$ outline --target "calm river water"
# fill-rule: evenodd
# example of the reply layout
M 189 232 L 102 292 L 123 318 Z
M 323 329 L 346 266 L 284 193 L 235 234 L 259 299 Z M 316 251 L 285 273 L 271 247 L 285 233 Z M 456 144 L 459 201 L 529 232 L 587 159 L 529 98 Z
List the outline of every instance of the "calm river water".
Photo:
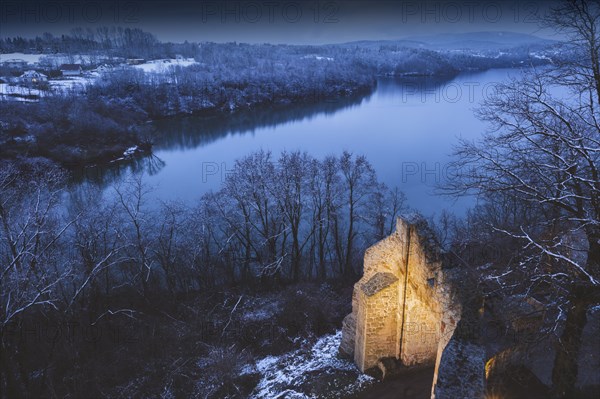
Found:
M 160 133 L 154 146 L 155 157 L 141 161 L 135 166 L 122 166 L 121 169 L 137 167 L 147 175 L 145 181 L 154 188 L 152 195 L 162 200 L 181 200 L 192 203 L 208 190 L 217 190 L 236 159 L 258 149 L 271 150 L 275 157 L 283 150 L 303 150 L 318 158 L 331 154 L 339 155 L 344 150 L 365 155 L 374 167 L 380 180 L 392 187 L 398 186 L 407 196 L 409 205 L 427 215 L 438 213 L 445 207 L 459 214 L 476 202 L 473 198 L 462 198 L 458 201 L 433 194 L 435 185 L 443 179 L 452 178 L 453 172 L 447 167 L 451 152 L 458 138 L 476 139 L 489 127 L 472 114 L 484 98 L 492 93 L 495 85 L 519 74 L 517 69 L 498 69 L 478 73 L 462 74 L 450 80 L 423 78 L 399 79 L 383 78 L 378 81 L 377 89 L 368 97 L 352 100 L 321 101 L 278 109 L 266 109 L 213 118 L 185 117 L 159 121 L 154 124 Z M 112 175 L 118 180 L 122 172 Z

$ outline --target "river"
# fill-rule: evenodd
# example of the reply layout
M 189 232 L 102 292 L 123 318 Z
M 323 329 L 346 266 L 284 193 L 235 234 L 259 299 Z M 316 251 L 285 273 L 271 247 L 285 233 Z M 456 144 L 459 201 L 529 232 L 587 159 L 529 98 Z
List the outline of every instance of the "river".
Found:
M 179 117 L 155 122 L 154 126 L 159 133 L 154 143 L 154 156 L 132 165 L 121 166 L 118 173 L 112 173 L 113 179 L 122 179 L 124 169 L 144 170 L 145 180 L 153 189 L 152 196 L 162 200 L 179 200 L 192 203 L 210 190 L 217 190 L 236 159 L 258 149 L 269 150 L 276 156 L 283 150 L 301 150 L 319 158 L 332 154 L 338 155 L 345 150 L 366 156 L 376 170 L 379 179 L 390 187 L 399 187 L 407 195 L 408 205 L 426 215 L 438 214 L 444 207 L 460 215 L 476 202 L 474 198 L 453 199 L 437 195 L 434 191 L 437 183 L 454 176 L 453 170 L 448 167 L 451 153 L 459 138 L 476 139 L 489 127 L 472 113 L 486 97 L 493 93 L 495 85 L 519 74 L 518 69 L 496 69 L 475 73 L 463 73 L 451 79 L 419 78 L 380 78 L 374 92 L 364 98 L 323 101 L 288 106 L 278 109 L 262 109 L 257 111 L 236 113 L 226 117 Z

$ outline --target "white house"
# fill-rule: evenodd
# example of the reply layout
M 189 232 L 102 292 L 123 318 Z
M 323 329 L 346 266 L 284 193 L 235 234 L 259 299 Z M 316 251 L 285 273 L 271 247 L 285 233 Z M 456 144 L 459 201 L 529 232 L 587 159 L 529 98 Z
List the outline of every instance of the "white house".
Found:
M 39 72 L 33 70 L 29 70 L 22 74 L 18 79 L 20 83 L 29 85 L 32 84 L 38 84 L 43 82 L 47 82 L 48 78 L 46 75 Z
M 114 68 L 110 65 L 106 64 L 100 64 L 95 70 L 95 72 L 100 73 L 108 73 L 112 71 L 113 69 Z
M 139 65 L 145 63 L 145 59 L 139 58 L 129 58 L 131 59 L 127 59 L 126 62 L 129 65 Z
M 60 70 L 63 76 L 81 76 L 83 72 L 82 66 L 79 64 L 63 64 L 60 66 Z

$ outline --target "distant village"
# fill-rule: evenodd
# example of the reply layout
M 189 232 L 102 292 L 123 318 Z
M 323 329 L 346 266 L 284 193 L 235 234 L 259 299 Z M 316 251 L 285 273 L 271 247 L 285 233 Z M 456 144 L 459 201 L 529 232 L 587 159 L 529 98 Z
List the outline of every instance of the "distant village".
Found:
M 85 94 L 87 86 L 96 82 L 98 78 L 114 72 L 122 71 L 126 68 L 136 67 L 146 72 L 163 72 L 170 66 L 177 65 L 186 66 L 196 62 L 192 59 L 185 59 L 179 55 L 174 59 L 155 60 L 149 61 L 142 58 L 112 58 L 108 60 L 96 60 L 84 55 L 75 57 L 58 54 L 35 54 L 14 53 L 10 54 L 0 54 L 0 99 L 4 100 L 27 101 L 37 101 L 41 97 L 57 94 L 66 94 L 70 93 Z M 73 62 L 73 58 L 78 58 L 80 62 Z

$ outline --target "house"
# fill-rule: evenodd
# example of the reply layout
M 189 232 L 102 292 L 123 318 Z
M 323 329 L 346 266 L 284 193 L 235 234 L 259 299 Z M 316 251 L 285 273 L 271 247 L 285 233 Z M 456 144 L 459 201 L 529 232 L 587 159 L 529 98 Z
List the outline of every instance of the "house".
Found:
M 130 58 L 132 59 L 127 59 L 126 62 L 129 65 L 139 65 L 145 63 L 145 59 L 139 58 Z
M 113 69 L 114 68 L 110 65 L 106 64 L 100 64 L 95 70 L 95 72 L 103 74 L 104 73 L 108 73 L 112 71 Z
M 33 70 L 29 70 L 22 74 L 18 79 L 18 80 L 21 84 L 32 85 L 38 84 L 44 82 L 45 82 L 49 79 L 46 75 L 39 72 Z
M 63 76 L 81 76 L 83 72 L 82 66 L 79 64 L 63 64 L 60 66 L 60 70 Z
M 22 69 L 23 69 L 27 66 L 27 62 L 25 60 L 19 59 L 10 59 L 2 61 L 2 66 L 9 68 Z

